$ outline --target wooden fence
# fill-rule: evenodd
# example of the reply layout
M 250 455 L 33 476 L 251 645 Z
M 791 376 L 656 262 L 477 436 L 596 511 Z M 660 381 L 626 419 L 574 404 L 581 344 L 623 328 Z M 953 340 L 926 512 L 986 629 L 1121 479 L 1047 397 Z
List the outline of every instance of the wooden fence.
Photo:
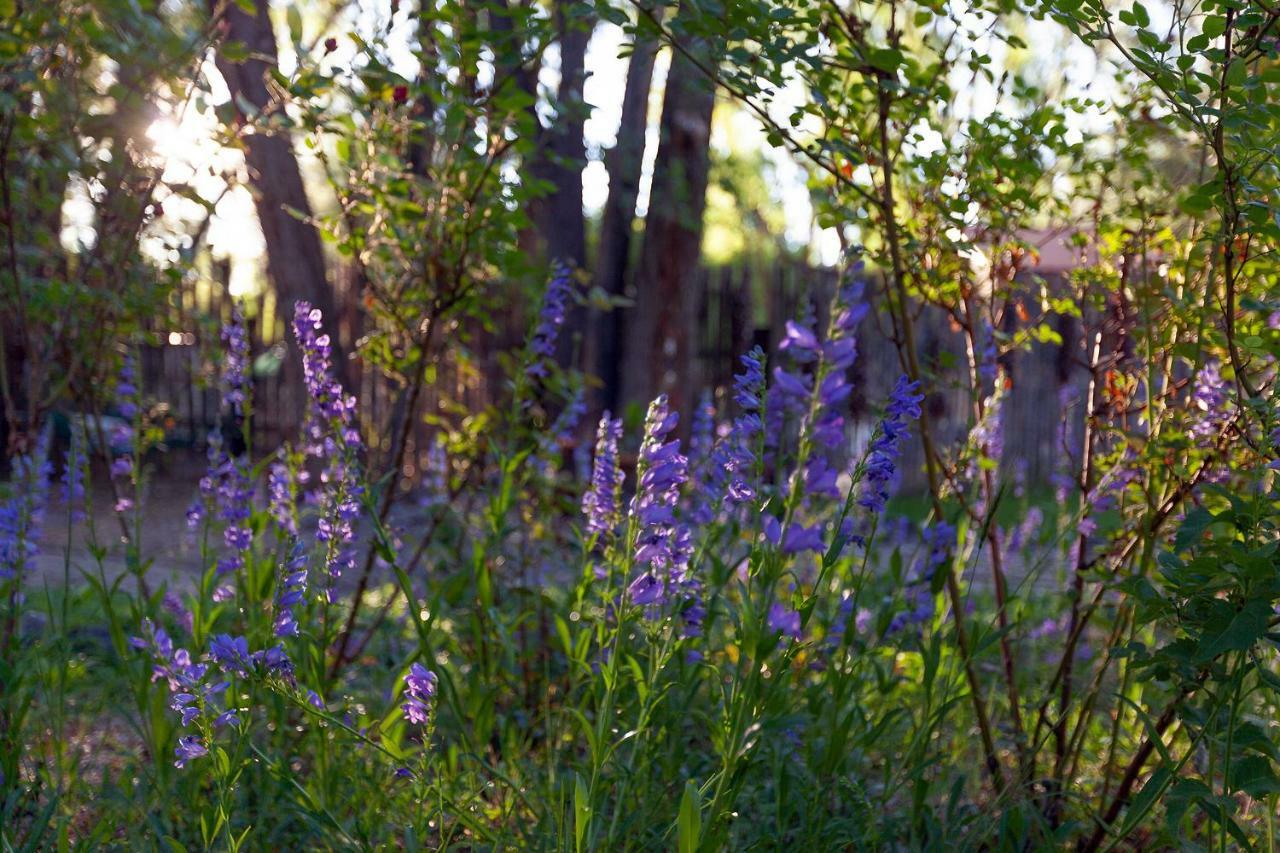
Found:
M 836 271 L 782 261 L 768 268 L 728 267 L 703 270 L 698 286 L 702 296 L 695 320 L 696 357 L 688 376 L 695 389 L 719 390 L 718 398 L 725 401 L 742 353 L 757 344 L 772 352 L 783 335 L 786 320 L 812 309 L 820 315 L 838 281 Z M 218 328 L 232 311 L 224 273 L 211 279 L 193 279 L 175 291 L 167 308 L 152 318 L 141 362 L 144 391 L 167 406 L 167 423 L 171 446 L 201 449 L 210 430 L 219 426 L 218 391 L 212 356 L 218 345 Z M 1005 407 L 1005 465 L 1034 482 L 1046 479 L 1063 458 L 1058 439 L 1060 386 L 1080 383 L 1058 346 L 1036 344 L 1030 351 L 1014 354 L 1003 361 L 1013 387 Z M 287 318 L 269 292 L 248 297 L 246 307 L 253 365 L 254 441 L 257 448 L 269 448 L 293 433 L 305 403 L 296 366 L 288 353 Z M 848 413 L 865 436 L 901 369 L 886 319 L 871 312 L 858 333 L 860 354 L 854 370 L 855 391 Z M 443 413 L 442 402 L 452 400 L 473 411 L 499 399 L 505 380 L 494 352 L 486 352 L 482 335 L 467 366 L 445 357 L 433 386 L 423 396 L 419 413 Z M 402 396 L 398 386 L 357 358 L 343 379 L 356 395 L 372 448 L 387 451 L 391 440 L 381 426 L 390 423 Z M 963 363 L 963 344 L 941 311 L 924 310 L 917 324 L 917 344 L 925 364 Z M 942 384 L 926 403 L 941 444 L 961 442 L 968 429 L 968 402 L 960 382 Z M 407 460 L 411 470 L 421 471 L 435 430 L 419 415 L 410 433 Z M 360 310 L 351 292 L 339 292 L 342 338 L 352 341 L 360 334 Z M 904 490 L 923 486 L 917 442 L 910 443 L 904 462 Z M 1063 327 L 1064 337 L 1070 343 L 1071 329 Z

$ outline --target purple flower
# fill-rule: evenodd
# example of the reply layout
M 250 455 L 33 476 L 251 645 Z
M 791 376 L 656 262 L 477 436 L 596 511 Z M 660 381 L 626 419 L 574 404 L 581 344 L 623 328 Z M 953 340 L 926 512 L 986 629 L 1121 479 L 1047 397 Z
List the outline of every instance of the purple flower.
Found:
M 997 381 L 998 352 L 993 328 L 990 322 L 984 318 L 981 322 L 978 337 L 981 344 L 981 349 L 977 357 L 977 370 L 980 381 L 985 385 L 991 385 Z
M 267 482 L 268 502 L 269 513 L 281 530 L 295 538 L 298 534 L 296 503 L 294 495 L 294 479 L 289 465 L 282 461 L 275 461 L 269 466 Z
M 908 432 L 907 420 L 919 418 L 921 414 L 920 403 L 924 396 L 916 393 L 920 382 L 910 382 L 903 375 L 896 383 L 884 416 L 869 447 L 865 465 L 863 492 L 858 503 L 871 512 L 877 513 L 882 511 L 888 499 L 888 486 L 896 472 L 896 462 L 899 455 L 901 442 Z
M 224 351 L 224 359 L 221 376 L 223 406 L 236 415 L 243 414 L 246 401 L 247 375 L 249 351 L 249 343 L 244 324 L 243 312 L 238 304 L 233 304 L 231 321 L 223 326 L 221 335 Z
M 162 597 L 162 605 L 189 634 L 193 629 L 193 615 L 179 596 L 167 590 Z
M 125 354 L 122 360 L 121 368 L 115 390 L 118 410 L 123 418 L 127 420 L 133 420 L 139 412 L 138 397 L 139 393 L 135 381 L 135 368 L 133 359 L 131 355 Z
M 324 458 L 326 465 L 321 478 L 324 488 L 317 539 L 325 544 L 325 568 L 330 586 L 355 562 L 353 521 L 360 513 L 359 499 L 364 490 L 359 481 L 357 456 L 363 444 L 354 423 L 355 398 L 345 393 L 341 385 L 332 375 L 329 336 L 320 333 L 322 314 L 303 301 L 295 305 L 294 332 L 303 356 L 304 380 L 311 401 L 307 418 L 308 454 Z
M 296 607 L 305 597 L 307 586 L 306 554 L 300 542 L 295 541 L 290 558 L 282 567 L 275 604 L 274 632 L 277 637 L 298 636 L 299 628 L 295 618 Z
M 664 598 L 665 584 L 651 573 L 645 573 L 633 581 L 628 589 L 628 596 L 633 604 L 644 606 L 660 603 Z
M 437 435 L 428 450 L 422 478 L 422 494 L 418 504 L 425 508 L 441 505 L 448 501 L 450 492 L 450 461 L 442 435 Z
M 1027 511 L 1021 523 L 1015 528 L 1009 540 L 1009 548 L 1016 550 L 1030 547 L 1036 544 L 1039 538 L 1041 526 L 1044 520 L 1043 511 L 1037 506 L 1032 506 Z
M 583 388 L 579 386 L 575 390 L 573 395 L 549 429 L 542 433 L 538 440 L 538 451 L 530 461 L 542 477 L 548 477 L 552 475 L 554 467 L 562 455 L 561 447 L 571 441 L 577 432 L 579 424 L 587 409 Z
M 21 577 L 38 552 L 47 503 L 49 483 L 53 473 L 48 457 L 48 432 L 40 434 L 31 453 L 18 456 L 12 460 L 12 482 L 15 487 L 10 497 L 0 502 L 0 581 Z
M 723 449 L 718 438 L 715 418 L 716 412 L 709 392 L 704 391 L 694 415 L 690 442 L 691 474 L 687 497 L 686 519 L 693 525 L 706 525 L 712 521 L 724 497 L 727 482 Z
M 739 358 L 744 370 L 735 376 L 735 400 L 742 409 L 749 411 L 757 411 L 761 407 L 765 383 L 765 355 L 762 349 L 757 346 Z
M 176 758 L 175 767 L 183 769 L 188 761 L 208 755 L 208 750 L 200 737 L 192 735 L 179 738 L 175 750 Z
M 1200 419 L 1193 424 L 1190 431 L 1193 436 L 1203 438 L 1215 435 L 1226 421 L 1229 398 L 1226 388 L 1226 383 L 1221 375 L 1218 360 L 1209 360 L 1197 374 L 1191 400 L 1195 407 L 1202 413 Z
M 586 529 L 590 535 L 602 535 L 610 533 L 616 528 L 619 520 L 619 497 L 622 481 L 622 473 L 618 464 L 618 446 L 622 433 L 622 420 L 610 418 L 610 413 L 605 411 L 598 426 L 595 457 L 590 484 L 582 499 L 581 509 L 586 519 Z
M 767 617 L 768 628 L 772 631 L 796 640 L 802 639 L 800 613 L 788 608 L 780 602 L 774 602 L 770 607 Z
M 639 532 L 636 541 L 635 560 L 679 582 L 689 557 L 679 549 L 680 531 L 674 512 L 679 499 L 679 489 L 688 480 L 687 459 L 680 452 L 680 440 L 667 440 L 677 423 L 677 415 L 669 411 L 666 396 L 661 394 L 649 407 L 637 467 L 637 491 L 631 502 L 631 514 L 637 519 Z
M 547 361 L 554 356 L 559 331 L 565 321 L 569 302 L 573 294 L 571 270 L 565 264 L 557 262 L 553 267 L 551 280 L 547 288 L 539 315 L 538 324 L 529 345 L 531 360 L 525 372 L 530 378 L 547 376 Z
M 798 361 L 808 361 L 816 357 L 820 350 L 817 338 L 811 329 L 794 321 L 788 320 L 785 326 L 786 335 L 779 345 L 779 350 L 788 351 Z
M 405 700 L 402 708 L 405 718 L 410 724 L 425 725 L 430 721 L 430 712 L 437 690 L 437 675 L 415 661 L 404 678 L 404 692 Z
M 212 637 L 210 643 L 210 655 L 224 673 L 246 678 L 250 675 L 252 667 L 247 641 L 244 637 L 236 637 L 226 634 L 220 634 Z
M 774 386 L 782 395 L 784 400 L 793 405 L 808 398 L 811 392 L 810 381 L 807 376 L 800 376 L 789 372 L 777 366 L 773 372 Z
M 206 714 L 214 717 L 213 724 L 220 725 L 239 721 L 231 709 L 218 709 L 230 683 L 226 681 L 211 683 L 205 679 L 209 669 L 205 664 L 193 662 L 187 649 L 174 648 L 172 641 L 164 630 L 155 626 L 149 619 L 143 619 L 142 636 L 132 638 L 129 643 L 135 648 L 149 653 L 153 661 L 152 680 L 166 679 L 171 694 L 170 707 L 180 715 L 182 725 L 189 726 Z M 205 744 L 197 738 L 183 738 L 179 743 L 180 768 L 187 758 L 199 757 L 207 751 Z M 191 752 L 185 758 L 181 757 L 184 741 Z
M 782 549 L 784 554 L 795 554 L 807 551 L 822 553 L 825 549 L 822 533 L 824 528 L 821 523 L 806 527 L 793 521 L 787 528 L 782 540 Z
M 764 353 L 758 346 L 741 357 L 743 371 L 735 376 L 735 401 L 744 410 L 733 422 L 727 437 L 720 442 L 715 452 L 717 464 L 724 468 L 725 500 L 735 504 L 741 504 L 755 499 L 756 490 L 750 479 L 757 457 L 756 444 L 763 429 L 763 424 L 759 412 L 764 402 L 765 392 Z
M 886 630 L 887 635 L 896 633 L 907 627 L 924 623 L 933 616 L 935 604 L 931 586 L 932 580 L 938 569 L 946 563 L 950 556 L 950 550 L 955 541 L 956 529 L 946 521 L 939 521 L 922 531 L 922 538 L 927 550 L 922 563 L 914 568 L 906 584 L 906 609 L 895 614 Z

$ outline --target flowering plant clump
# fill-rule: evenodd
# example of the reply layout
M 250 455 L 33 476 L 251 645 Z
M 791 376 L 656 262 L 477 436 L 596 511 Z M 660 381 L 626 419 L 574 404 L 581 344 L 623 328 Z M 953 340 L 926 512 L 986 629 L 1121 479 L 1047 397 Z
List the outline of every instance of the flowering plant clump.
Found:
M 867 290 L 857 267 L 828 301 L 788 323 L 776 354 L 748 351 L 721 408 L 704 395 L 686 437 L 666 395 L 652 400 L 638 431 L 604 411 L 581 465 L 558 464 L 588 409 L 583 383 L 554 360 L 568 294 L 568 272 L 557 269 L 531 343 L 514 362 L 508 421 L 494 415 L 494 436 L 469 451 L 441 437 L 428 448 L 424 490 L 392 530 L 381 513 L 356 403 L 340 382 L 324 315 L 302 302 L 292 315 L 308 400 L 298 442 L 261 452 L 252 448 L 253 382 L 243 316 L 234 311 L 223 332 L 222 411 L 246 440 L 213 432 L 189 517 L 202 561 L 199 582 L 150 588 L 140 555 L 136 593 L 108 580 L 101 547 L 88 598 L 49 606 L 47 619 L 68 632 L 55 650 L 69 661 L 25 707 L 106 667 L 121 686 L 110 712 L 133 722 L 136 781 L 99 805 L 107 815 L 117 801 L 159 810 L 175 843 L 237 849 L 283 837 L 303 846 L 522 847 L 736 849 L 790 836 L 807 849 L 905 847 L 969 835 L 992 846 L 1030 831 L 1008 829 L 1013 814 L 1089 848 L 1167 795 L 1166 821 L 1220 780 L 1242 803 L 1273 798 L 1280 785 L 1259 691 L 1278 677 L 1266 653 L 1275 626 L 1279 422 L 1266 404 L 1242 408 L 1220 363 L 1189 374 L 1173 441 L 1199 441 L 1190 466 L 1160 492 L 1149 462 L 1157 448 L 1085 430 L 1086 459 L 1073 460 L 1069 430 L 1056 430 L 1065 457 L 1047 483 L 1057 491 L 1039 504 L 1022 476 L 1003 466 L 1008 376 L 989 329 L 976 326 L 969 433 L 941 447 L 929 431 L 926 374 L 892 376 L 859 437 L 853 427 L 859 330 L 868 319 Z M 48 439 L 14 463 L 16 489 L 0 505 L 0 579 L 10 656 L 23 654 L 27 577 L 54 508 L 89 522 L 85 436 L 70 436 L 60 500 L 51 504 Z M 108 478 L 140 495 L 142 392 L 123 381 L 134 422 L 109 453 Z M 1175 763 L 1144 771 L 1153 754 L 1177 744 L 1176 719 L 1189 747 L 1221 749 L 1237 769 L 1218 773 Z M 1090 781 L 1105 823 L 1044 780 L 1121 768 L 1115 787 Z M 92 607 L 110 626 L 96 652 L 74 652 L 74 609 Z M 34 767 L 66 767 L 63 758 L 11 751 L 3 784 L 29 786 Z M 932 478 L 928 506 L 914 510 L 894 489 L 906 476 Z M 364 553 L 381 574 L 355 588 L 348 571 Z M 1091 716 L 1110 689 L 1126 696 L 1106 719 Z M 1159 576 L 1117 571 L 1139 557 L 1159 565 Z M 1095 387 L 1082 409 L 1095 422 L 1106 414 Z M 999 790 L 991 811 L 962 804 Z M 417 523 L 425 533 L 416 545 L 402 541 Z M 24 707 L 5 695 L 11 724 Z M 193 806 L 166 812 L 173 796 Z

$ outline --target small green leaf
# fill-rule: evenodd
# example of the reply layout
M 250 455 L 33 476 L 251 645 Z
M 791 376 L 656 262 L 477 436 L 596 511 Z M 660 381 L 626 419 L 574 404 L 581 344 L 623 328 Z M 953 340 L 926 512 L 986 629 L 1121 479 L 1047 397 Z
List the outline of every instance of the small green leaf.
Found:
M 699 792 L 693 781 L 689 779 L 686 783 L 680 804 L 677 825 L 677 845 L 679 853 L 695 853 L 699 849 L 701 830 L 701 804 Z
M 575 849 L 579 853 L 584 850 L 584 845 L 591 822 L 591 810 L 589 793 L 584 779 L 579 773 L 575 778 L 574 805 L 574 817 Z

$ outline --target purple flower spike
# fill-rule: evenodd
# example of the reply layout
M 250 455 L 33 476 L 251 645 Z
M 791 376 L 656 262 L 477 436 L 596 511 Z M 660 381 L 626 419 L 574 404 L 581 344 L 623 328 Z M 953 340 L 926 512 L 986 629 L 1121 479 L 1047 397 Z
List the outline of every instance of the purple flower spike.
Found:
M 231 412 L 237 415 L 243 414 L 247 399 L 249 346 L 242 310 L 238 304 L 233 306 L 231 321 L 223 326 L 221 336 L 224 349 L 224 358 L 221 377 L 223 404 Z
M 882 511 L 888 499 L 888 486 L 896 471 L 896 462 L 899 455 L 901 442 L 908 432 L 907 421 L 919 418 L 921 414 L 920 404 L 924 396 L 917 393 L 919 382 L 911 382 L 903 375 L 898 380 L 892 392 L 888 407 L 868 450 L 863 493 L 859 499 L 859 504 L 874 514 Z
M 554 356 L 559 331 L 565 322 L 569 302 L 573 294 L 571 269 L 558 261 L 553 267 L 552 278 L 545 293 L 537 327 L 529 344 L 532 360 L 526 371 L 529 377 L 543 377 L 547 375 L 547 361 Z
M 631 514 L 638 522 L 639 533 L 636 538 L 635 561 L 648 566 L 648 572 L 657 579 L 656 593 L 661 600 L 671 589 L 680 587 L 687 579 L 688 562 L 692 551 L 688 529 L 676 521 L 675 510 L 679 501 L 680 489 L 688 480 L 687 458 L 680 453 L 680 440 L 667 440 L 677 423 L 677 415 L 669 410 L 666 395 L 661 395 L 649 407 L 637 468 L 638 486 L 630 506 Z M 643 591 L 651 595 L 656 588 L 651 585 Z
M 610 413 L 605 412 L 598 426 L 595 458 L 590 486 L 582 498 L 582 511 L 586 518 L 586 529 L 589 534 L 600 535 L 611 533 L 617 527 L 619 520 L 619 494 L 622 482 L 622 473 L 618 464 L 618 446 L 622 433 L 622 420 L 610 418 Z
M 436 695 L 438 680 L 436 674 L 416 662 L 411 665 L 409 673 L 404 676 L 405 692 L 405 701 L 402 707 L 406 721 L 416 725 L 426 725 L 430 719 L 431 706 Z

